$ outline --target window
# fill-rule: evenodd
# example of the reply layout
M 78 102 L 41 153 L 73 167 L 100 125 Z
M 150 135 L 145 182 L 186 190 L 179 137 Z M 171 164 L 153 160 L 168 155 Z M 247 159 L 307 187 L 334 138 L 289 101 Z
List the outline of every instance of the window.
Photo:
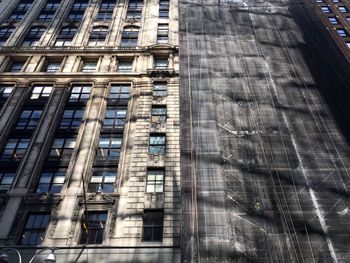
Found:
M 336 17 L 328 17 L 329 20 L 331 24 L 335 25 L 338 24 L 338 21 Z
M 127 12 L 127 19 L 140 19 L 142 14 L 143 5 L 143 1 L 141 0 L 129 0 Z
M 60 2 L 61 1 L 53 0 L 49 0 L 46 4 L 44 8 L 44 10 L 49 11 L 55 11 L 59 8 Z
M 53 19 L 55 12 L 53 11 L 42 11 L 39 15 L 37 19 L 39 21 L 49 21 Z
M 83 119 L 84 114 L 84 110 L 82 109 L 66 109 L 63 114 L 59 127 L 59 129 L 68 130 L 75 130 L 79 129 Z
M 92 86 L 88 84 L 84 84 L 80 85 L 73 85 L 73 86 L 69 100 L 70 103 L 75 102 L 81 102 L 85 103 L 89 100 L 90 96 L 90 91 L 91 93 Z
M 332 0 L 333 3 L 338 3 L 340 1 L 338 0 Z
M 120 155 L 120 151 L 122 142 L 122 138 L 120 134 L 112 134 L 108 135 L 101 135 L 100 138 L 99 142 L 99 146 L 97 150 L 97 154 L 96 154 L 98 158 L 117 159 L 118 159 Z
M 19 161 L 23 158 L 30 141 L 30 139 L 26 138 L 9 138 L 5 146 L 1 156 L 1 160 L 10 161 Z
M 119 105 L 127 105 L 130 95 L 130 84 L 122 84 L 116 85 L 118 84 L 114 84 L 111 86 L 111 90 L 109 95 L 108 102 L 109 103 L 115 104 L 116 103 Z
M 25 62 L 21 61 L 13 61 L 10 66 L 9 71 L 12 72 L 18 72 L 22 71 L 22 70 L 24 66 Z
M 67 20 L 79 21 L 82 20 L 83 16 L 84 16 L 84 12 L 80 12 L 72 11 L 68 14 Z
M 11 14 L 9 18 L 10 20 L 14 20 L 19 21 L 23 19 L 24 17 L 26 12 L 24 11 L 16 11 L 14 10 Z
M 91 61 L 93 60 L 89 61 L 89 60 L 87 61 L 83 61 L 82 70 L 80 71 L 85 72 L 95 72 L 97 68 L 97 61 Z
M 89 193 L 90 192 L 98 192 L 98 191 L 106 193 L 113 193 L 115 188 L 114 185 L 116 179 L 117 173 L 118 172 L 114 170 L 101 171 L 95 170 L 92 175 L 90 181 L 88 188 Z
M 42 36 L 45 32 L 47 27 L 35 26 L 31 28 L 28 34 L 25 38 L 22 43 L 23 46 L 37 46 Z
M 122 61 L 118 61 L 117 70 L 119 72 L 130 72 L 132 71 L 133 61 L 131 60 L 120 60 Z
M 338 8 L 340 12 L 345 13 L 349 12 L 348 11 L 346 7 L 344 6 L 339 6 Z
M 26 109 L 28 110 L 23 110 L 17 122 L 16 129 L 18 130 L 31 129 L 35 129 L 37 125 L 39 122 L 42 112 L 42 110 L 36 110 Z
M 350 17 L 346 17 L 347 22 L 350 22 Z
M 169 0 L 160 0 L 159 3 L 159 18 L 169 18 L 169 4 L 170 6 Z
M 138 38 L 139 28 L 134 26 L 125 26 L 123 32 L 122 31 L 121 42 L 121 46 L 124 47 L 133 47 L 137 46 Z
M 15 28 L 11 26 L 7 26 L 3 27 L 0 27 L 0 46 L 3 46 L 6 42 L 9 37 L 10 37 L 13 32 Z
M 27 0 L 22 0 L 18 5 L 15 10 L 18 11 L 24 11 L 22 10 L 26 11 L 29 10 L 31 6 L 33 1 Z
M 0 193 L 6 193 L 10 188 L 15 177 L 15 173 L 1 172 L 0 173 Z
M 347 47 L 350 48 L 350 42 L 346 42 Z
M 62 28 L 56 40 L 55 46 L 70 46 L 74 37 L 77 32 L 77 27 L 72 26 L 68 26 Z
M 79 0 L 75 1 L 68 15 L 67 19 L 70 20 L 78 21 L 82 20 L 83 17 L 86 9 L 88 5 L 88 1 L 86 0 Z
M 168 58 L 155 58 L 155 69 L 167 69 L 168 65 Z
M 49 161 L 69 161 L 74 149 L 76 140 L 73 136 L 73 138 L 58 138 L 56 137 L 53 142 L 48 158 Z
M 169 25 L 167 24 L 158 24 L 157 39 L 157 43 L 168 43 L 168 37 Z
M 34 86 L 30 99 L 31 100 L 37 100 L 44 99 L 46 100 L 50 95 L 53 88 L 52 86 L 41 86 L 37 85 L 35 86 Z
M 10 97 L 11 94 L 14 88 L 13 86 L 7 85 L 0 85 L 0 103 L 2 103 L 6 101 L 8 97 Z
M 52 20 L 55 14 L 55 13 L 58 8 L 60 4 L 60 1 L 48 1 L 43 9 L 39 15 L 37 19 L 37 20 L 42 21 L 48 21 Z
M 60 68 L 62 61 L 48 61 L 46 64 L 44 71 L 47 72 L 54 73 L 52 72 L 57 72 L 61 69 Z
M 96 20 L 110 20 L 112 19 L 113 11 L 115 7 L 116 3 L 116 0 L 102 0 L 100 6 L 100 8 L 96 17 Z
M 46 171 L 41 174 L 38 185 L 36 191 L 37 194 L 46 193 L 60 193 L 61 190 L 65 180 L 65 177 L 66 173 L 64 172 L 50 172 Z
M 166 121 L 166 114 L 167 116 L 166 107 L 165 105 L 153 105 L 152 108 L 152 117 L 151 119 L 152 123 L 165 123 Z
M 321 9 L 323 13 L 331 13 L 331 11 L 329 7 L 326 7 L 322 6 Z
M 48 213 L 36 214 L 38 213 L 29 214 L 23 231 L 21 236 L 20 245 L 40 245 L 43 241 L 45 237 L 46 230 L 49 224 L 50 219 L 50 215 Z
M 108 33 L 108 27 L 106 26 L 99 26 L 93 28 L 89 38 L 88 45 L 91 46 L 103 45 L 105 43 L 106 37 Z
M 19 20 L 23 19 L 26 13 L 30 8 L 32 5 L 32 1 L 29 1 L 24 0 L 20 1 L 16 8 L 13 10 L 9 18 L 9 19 L 14 20 Z
M 165 154 L 166 139 L 165 135 L 153 134 L 150 135 L 149 146 L 149 154 L 154 155 L 161 155 Z
M 87 223 L 83 221 L 81 225 L 81 233 L 80 244 L 102 244 L 103 239 L 104 237 L 105 227 L 107 219 L 107 212 L 89 212 L 87 218 Z M 88 226 L 88 230 L 87 232 L 87 228 Z
M 82 0 L 79 0 L 75 1 L 73 5 L 72 10 L 77 11 L 85 11 L 88 6 L 88 2 L 90 1 Z
M 163 220 L 164 216 L 162 211 L 158 211 L 146 210 L 144 211 L 143 222 L 143 228 L 142 241 L 145 242 L 162 242 L 163 236 Z
M 109 129 L 124 128 L 127 110 L 126 108 L 120 108 L 112 107 L 108 106 L 106 110 L 106 114 L 104 119 L 103 122 L 103 129 Z
M 164 170 L 158 169 L 149 169 L 147 173 L 147 179 L 146 192 L 149 193 L 161 193 L 163 192 L 164 182 Z
M 165 82 L 156 82 L 158 83 L 154 83 L 153 92 L 153 96 L 158 97 L 163 97 L 167 96 L 167 83 Z
M 336 30 L 341 37 L 346 37 L 347 36 L 347 32 L 345 30 L 341 29 L 338 29 Z

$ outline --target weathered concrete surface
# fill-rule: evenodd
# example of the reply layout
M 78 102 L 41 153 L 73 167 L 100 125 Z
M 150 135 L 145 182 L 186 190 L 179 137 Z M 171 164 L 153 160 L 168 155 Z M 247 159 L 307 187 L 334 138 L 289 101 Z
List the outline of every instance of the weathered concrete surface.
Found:
M 350 163 L 349 148 L 349 106 L 350 68 L 314 12 L 313 6 L 302 1 L 283 0 L 279 1 L 204 1 L 180 1 L 181 114 L 182 132 L 182 172 L 183 214 L 182 261 L 188 262 L 349 262 L 350 254 L 349 192 L 348 188 Z

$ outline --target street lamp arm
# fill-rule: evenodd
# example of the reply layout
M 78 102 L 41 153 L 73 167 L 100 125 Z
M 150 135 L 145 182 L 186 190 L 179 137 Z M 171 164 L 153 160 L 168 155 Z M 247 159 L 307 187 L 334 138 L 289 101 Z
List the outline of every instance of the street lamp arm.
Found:
M 53 248 L 46 248 L 39 250 L 31 259 L 29 262 L 30 263 L 32 263 L 37 255 L 38 255 L 43 252 L 47 250 L 53 250 Z
M 42 252 L 48 249 L 46 248 L 44 249 L 42 249 L 37 252 L 36 253 L 31 259 L 29 262 L 30 263 L 32 263 L 36 256 L 40 254 Z
M 9 247 L 5 247 L 7 248 L 4 248 L 4 250 L 8 250 L 15 251 L 17 254 L 19 259 L 19 263 L 22 263 L 22 258 L 20 253 L 17 249 Z

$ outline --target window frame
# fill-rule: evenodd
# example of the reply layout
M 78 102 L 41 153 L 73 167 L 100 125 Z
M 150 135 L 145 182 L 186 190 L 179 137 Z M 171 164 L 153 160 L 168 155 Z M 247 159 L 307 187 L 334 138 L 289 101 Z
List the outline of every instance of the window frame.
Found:
M 164 193 L 165 179 L 165 169 L 163 168 L 148 168 L 147 171 L 146 182 L 145 193 Z M 161 189 L 158 188 L 160 187 Z
M 167 119 L 167 106 L 165 105 L 152 105 L 151 114 L 151 122 L 154 123 L 166 123 Z
M 0 171 L 0 194 L 3 194 L 8 192 L 11 188 L 16 176 L 16 172 L 14 171 Z M 4 184 L 4 180 L 9 177 L 13 177 L 10 180 L 10 182 L 6 181 Z
M 73 105 L 78 103 L 83 104 L 85 104 L 90 100 L 92 91 L 93 89 L 93 85 L 89 83 L 75 83 L 73 84 L 72 84 L 68 101 L 68 103 Z
M 96 150 L 96 155 L 95 159 L 97 162 L 101 160 L 105 162 L 119 160 L 121 151 L 122 150 L 123 140 L 123 134 L 121 133 L 106 133 L 108 134 L 101 133 L 99 139 L 98 144 Z M 119 141 L 121 143 L 116 143 Z M 113 154 L 116 153 L 118 154 Z
M 103 193 L 112 193 L 116 190 L 115 185 L 116 181 L 118 177 L 118 167 L 99 167 L 95 166 L 92 170 L 89 180 L 88 187 L 88 192 L 92 193 L 93 192 L 97 192 L 99 191 Z M 101 177 L 100 181 L 95 180 L 97 177 Z M 107 180 L 105 179 L 108 178 L 113 178 L 113 181 Z M 108 175 L 114 175 L 112 176 L 106 176 Z
M 154 60 L 154 69 L 157 70 L 164 70 L 168 69 L 169 65 L 169 58 L 167 57 L 155 57 Z
M 13 136 L 8 138 L 6 143 L 5 143 L 0 156 L 0 160 L 8 162 L 9 161 L 16 162 L 20 162 L 24 157 L 30 144 L 31 140 L 28 136 L 20 136 L 22 137 L 17 136 Z M 9 151 L 8 152 L 5 156 L 5 151 Z M 8 147 L 12 145 L 15 147 Z
M 41 173 L 35 188 L 35 193 L 38 194 L 48 193 L 51 194 L 59 194 L 61 191 L 66 181 L 66 169 L 57 170 L 55 171 L 51 171 L 47 169 L 44 169 Z M 50 178 L 49 182 L 41 182 L 41 181 L 44 177 L 45 174 L 51 174 L 51 178 Z M 60 183 L 56 183 L 58 182 L 54 180 L 58 178 L 59 177 L 63 177 L 63 181 Z M 45 186 L 47 187 L 47 191 L 39 191 L 39 188 Z M 54 187 L 59 187 L 59 191 L 53 191 Z
M 126 124 L 127 111 L 127 107 L 118 105 L 116 106 L 107 105 L 105 112 L 105 115 L 103 120 L 102 123 L 101 131 L 119 130 L 124 128 Z M 120 115 L 120 112 L 125 112 L 125 115 Z M 122 126 L 117 124 L 122 123 Z M 109 112 L 111 113 L 113 114 L 109 114 Z M 109 124 L 106 123 L 111 123 Z
M 98 59 L 83 59 L 82 61 L 81 68 L 81 72 L 86 73 L 90 73 L 97 72 L 98 63 Z
M 35 84 L 37 85 L 33 85 L 31 94 L 30 95 L 29 100 L 32 101 L 44 102 L 44 101 L 48 100 L 51 95 L 54 88 L 53 89 L 53 85 L 44 84 L 40 85 L 41 84 Z M 37 92 L 38 91 L 40 92 Z
M 124 27 L 122 32 L 121 33 L 120 47 L 136 47 L 138 46 L 138 42 L 139 36 L 140 28 L 136 26 L 132 26 L 129 25 L 125 26 Z
M 77 34 L 78 32 L 78 27 L 76 26 L 63 26 L 57 36 L 55 42 L 54 46 L 71 46 L 73 42 L 73 40 Z
M 85 118 L 85 107 L 66 107 L 64 110 L 61 118 L 57 128 L 58 130 L 67 131 L 79 131 L 80 128 Z M 72 114 L 68 113 L 72 111 Z
M 158 243 L 163 242 L 164 228 L 164 211 L 162 210 L 153 210 L 145 209 L 144 212 L 143 216 L 142 237 L 142 242 L 156 242 Z M 148 231 L 148 229 L 152 231 L 151 237 L 150 239 L 146 239 L 146 233 L 145 235 L 146 228 Z M 154 235 L 154 231 L 158 229 L 160 231 L 158 234 L 160 238 L 155 240 Z M 153 219 L 158 215 L 160 218 L 155 222 L 151 220 Z M 148 223 L 147 220 L 150 220 Z M 148 216 L 149 218 L 146 217 Z
M 120 59 L 119 61 L 118 59 L 116 71 L 118 72 L 129 73 L 127 72 L 132 72 L 133 69 L 134 59 Z
M 36 129 L 36 128 L 39 123 L 43 113 L 42 109 L 31 108 L 25 107 L 22 111 L 20 115 L 17 120 L 15 128 L 16 131 L 25 131 L 32 130 Z
M 131 96 L 131 91 L 132 87 L 130 83 L 112 83 L 109 88 L 109 93 L 107 101 L 107 103 L 113 105 L 117 104 L 119 106 L 128 105 L 128 102 Z
M 56 134 L 51 144 L 48 155 L 47 156 L 47 161 L 52 162 L 70 162 L 71 159 L 73 155 L 75 148 L 77 145 L 77 135 L 75 134 L 65 134 L 67 135 Z M 60 153 L 55 155 L 51 153 L 53 152 Z M 73 143 L 73 146 L 69 145 Z M 64 152 L 69 152 L 67 153 Z
M 166 97 L 168 92 L 168 86 L 167 82 L 154 82 L 153 85 L 153 96 L 156 97 Z
M 167 143 L 166 138 L 166 134 L 164 133 L 150 133 L 149 140 L 148 154 L 151 155 L 165 155 L 166 153 L 166 145 Z
M 126 19 L 130 19 L 137 20 L 142 18 L 142 13 L 144 5 L 144 4 L 143 0 L 129 0 L 126 15 Z
M 92 211 L 89 211 L 87 215 L 88 219 L 84 213 L 81 218 L 80 229 L 79 244 L 96 244 L 94 245 L 102 244 L 106 238 L 107 233 L 107 229 L 109 221 L 109 211 L 107 210 L 96 210 Z M 103 224 L 103 228 L 98 228 L 98 225 L 101 225 L 101 221 L 99 222 L 100 224 L 96 224 L 97 227 L 92 227 L 93 224 L 91 222 L 89 218 L 91 215 L 95 215 L 97 214 L 105 214 L 106 219 L 105 220 Z M 89 236 L 93 231 L 96 231 L 94 240 L 96 241 L 96 236 L 101 233 L 101 238 L 100 242 L 89 242 L 90 239 Z M 85 221 L 87 220 L 89 227 L 89 232 L 85 231 L 85 226 L 84 221 Z M 102 232 L 97 232 L 97 231 L 101 231 Z
M 19 245 L 40 245 L 45 239 L 47 232 L 48 229 L 50 225 L 51 218 L 51 214 L 48 212 L 30 212 L 26 215 L 26 219 L 25 221 L 21 232 L 21 236 L 19 240 Z M 36 241 L 34 244 L 30 243 L 23 243 L 24 237 L 23 239 L 24 233 L 29 230 L 31 235 L 33 232 L 37 234 L 43 233 L 43 238 L 42 242 L 37 242 L 39 236 L 36 237 Z M 40 227 L 35 227 L 27 228 L 31 216 L 43 216 L 42 221 L 41 219 Z M 44 218 L 48 218 L 47 221 L 47 225 L 43 226 L 42 226 Z M 34 226 L 35 221 L 36 223 L 36 217 L 31 225 Z
M 0 84 L 0 107 L 5 103 L 10 96 L 11 96 L 15 89 L 15 87 L 14 85 L 6 84 Z

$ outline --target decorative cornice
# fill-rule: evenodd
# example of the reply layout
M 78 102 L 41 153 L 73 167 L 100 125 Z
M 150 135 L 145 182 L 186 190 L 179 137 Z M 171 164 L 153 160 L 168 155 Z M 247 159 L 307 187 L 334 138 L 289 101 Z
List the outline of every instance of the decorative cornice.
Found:
M 29 53 L 27 52 L 36 53 L 58 53 L 62 54 L 67 53 L 100 53 L 123 52 L 137 52 L 135 53 L 150 52 L 160 50 L 167 50 L 177 52 L 179 48 L 178 46 L 161 44 L 163 45 L 153 45 L 145 47 L 133 47 L 111 46 L 69 46 L 65 47 L 47 46 L 6 46 L 0 47 L 0 53 Z
M 91 205 L 106 204 L 112 205 L 118 200 L 116 199 L 120 196 L 117 194 L 106 194 L 98 192 L 96 193 L 88 194 L 86 200 L 88 205 Z M 80 199 L 80 203 L 83 203 L 83 199 L 82 196 Z
M 148 69 L 147 72 L 148 76 L 151 77 L 157 78 L 158 77 L 163 77 L 161 78 L 168 77 L 174 77 L 178 74 L 177 73 L 175 70 L 169 69 L 163 69 L 165 70 L 159 69 Z
M 30 194 L 25 196 L 23 200 L 25 204 L 36 204 L 40 203 L 41 204 L 45 203 L 56 204 L 60 203 L 64 198 L 64 197 L 60 195 L 57 195 L 44 193 L 42 194 Z

